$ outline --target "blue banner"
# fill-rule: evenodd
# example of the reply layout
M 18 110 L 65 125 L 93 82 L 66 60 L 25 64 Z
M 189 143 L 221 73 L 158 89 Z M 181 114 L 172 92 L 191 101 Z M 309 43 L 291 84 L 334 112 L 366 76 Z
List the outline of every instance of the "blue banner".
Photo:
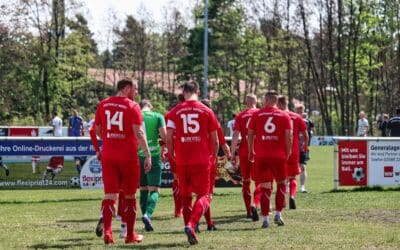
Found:
M 46 155 L 61 155 L 68 156 L 66 155 L 80 156 L 95 155 L 95 151 L 90 139 L 84 140 L 45 140 L 47 139 L 39 140 L 30 140 L 28 139 L 24 140 L 18 139 L 14 140 L 9 137 L 8 139 L 0 142 L 0 156 L 24 156 L 35 155 L 39 156 Z

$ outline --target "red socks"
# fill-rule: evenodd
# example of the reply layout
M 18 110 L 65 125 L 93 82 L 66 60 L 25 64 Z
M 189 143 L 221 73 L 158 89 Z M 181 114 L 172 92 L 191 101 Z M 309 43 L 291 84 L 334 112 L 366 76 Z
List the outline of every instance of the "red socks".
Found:
M 272 191 L 271 189 L 261 188 L 260 189 L 260 195 L 261 211 L 262 216 L 266 216 L 269 214 L 270 206 L 270 199 Z
M 242 194 L 245 205 L 246 211 L 249 212 L 252 210 L 250 208 L 251 204 L 251 195 L 250 186 L 251 182 L 249 181 L 243 181 L 242 188 Z
M 189 222 L 192 212 L 192 196 L 188 196 L 186 197 L 182 197 L 182 202 L 183 208 L 182 212 L 183 212 L 184 225 L 187 225 Z
M 125 222 L 124 217 L 124 208 L 125 208 L 124 206 L 125 196 L 123 191 L 122 190 L 119 192 L 118 201 L 118 210 L 117 215 L 121 217 L 121 221 L 124 222 Z
M 261 188 L 259 183 L 255 183 L 255 188 L 253 196 L 253 202 L 255 207 L 258 208 L 260 204 Z
M 204 195 L 202 196 L 198 196 L 197 199 L 194 204 L 192 213 L 190 219 L 189 224 L 193 229 L 195 225 L 199 223 L 201 217 L 208 209 L 209 211 L 210 199 L 208 195 Z
M 280 212 L 285 206 L 285 200 L 286 188 L 286 184 L 282 183 L 284 184 L 277 184 L 277 189 L 276 193 L 275 200 L 276 211 Z
M 297 187 L 297 183 L 296 178 L 291 178 L 289 181 L 289 187 L 290 193 L 290 197 L 293 197 L 294 198 L 296 193 Z
M 124 219 L 125 219 L 127 230 L 127 237 L 133 237 L 134 227 L 135 222 L 136 218 L 136 199 L 134 198 L 132 199 L 125 199 L 125 200 Z
M 104 236 L 106 236 L 107 235 L 112 237 L 112 219 L 114 212 L 115 214 L 115 209 L 114 204 L 115 206 L 115 202 L 114 200 L 106 199 L 102 201 L 102 209 L 101 207 L 103 220 L 104 226 Z
M 179 183 L 178 185 L 178 180 L 173 180 L 172 185 L 173 196 L 174 200 L 175 210 L 175 216 L 177 216 L 181 215 L 182 211 L 182 199 L 180 194 Z

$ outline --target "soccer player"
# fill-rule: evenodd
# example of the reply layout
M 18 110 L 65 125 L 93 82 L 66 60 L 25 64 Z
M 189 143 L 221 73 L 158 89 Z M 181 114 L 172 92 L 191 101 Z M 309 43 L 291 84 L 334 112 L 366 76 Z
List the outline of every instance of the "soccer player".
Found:
M 236 151 L 239 138 L 239 134 L 241 136 L 241 140 L 238 152 L 239 152 L 239 161 L 242 179 L 242 193 L 243 199 L 247 213 L 247 217 L 253 219 L 253 221 L 258 221 L 259 217 L 257 212 L 257 208 L 259 204 L 260 198 L 260 188 L 257 182 L 255 185 L 255 188 L 253 196 L 253 205 L 251 205 L 251 200 L 252 200 L 250 187 L 251 185 L 251 175 L 252 163 L 248 161 L 248 148 L 247 139 L 248 127 L 248 123 L 253 114 L 259 110 L 256 108 L 257 102 L 257 97 L 253 94 L 248 94 L 245 99 L 246 109 L 237 115 L 235 121 L 234 131 L 232 139 L 231 148 L 232 155 L 231 158 L 232 163 L 235 165 L 236 158 L 234 154 Z
M 292 145 L 292 128 L 290 118 L 288 114 L 278 109 L 276 106 L 278 99 L 278 94 L 274 91 L 268 91 L 265 95 L 265 107 L 254 113 L 249 123 L 248 130 L 248 138 L 249 156 L 248 160 L 254 163 L 253 179 L 260 184 L 261 190 L 261 213 L 263 217 L 262 228 L 269 228 L 269 222 L 270 199 L 272 191 L 272 183 L 275 178 L 277 184 L 277 189 L 275 199 L 275 209 L 276 213 L 273 222 L 279 226 L 285 225 L 281 213 L 285 205 L 286 182 L 287 174 L 286 163 L 291 153 Z
M 216 158 L 218 149 L 217 124 L 216 118 L 210 109 L 198 101 L 198 84 L 193 81 L 183 84 L 183 94 L 186 101 L 178 105 L 169 112 L 167 126 L 167 144 L 169 156 L 176 163 L 179 185 L 183 202 L 183 214 L 185 227 L 184 230 L 188 238 L 189 244 L 197 244 L 198 242 L 194 229 L 195 226 L 208 208 L 210 201 L 209 193 L 210 187 L 210 154 Z M 192 209 L 192 192 L 198 195 Z M 210 153 L 210 146 L 212 149 Z
M 4 169 L 6 177 L 7 175 L 8 177 L 10 173 L 9 170 L 8 166 L 4 163 L 3 164 L 2 158 L 0 155 L 0 168 Z
M 153 228 L 151 218 L 158 201 L 159 197 L 161 182 L 161 172 L 162 164 L 159 140 L 159 136 L 164 143 L 166 140 L 166 127 L 164 117 L 159 113 L 152 111 L 153 107 L 150 100 L 144 99 L 140 103 L 143 117 L 146 136 L 151 156 L 152 167 L 150 172 L 146 173 L 144 168 L 145 156 L 143 151 L 139 149 L 140 164 L 141 168 L 140 179 L 140 205 L 142 213 L 142 220 L 145 226 L 145 231 L 153 231 Z
M 117 95 L 105 99 L 98 104 L 95 117 L 95 127 L 97 136 L 103 140 L 102 151 L 96 151 L 97 158 L 101 160 L 105 196 L 102 202 L 102 215 L 104 223 L 104 240 L 105 244 L 114 244 L 111 224 L 113 215 L 115 210 L 114 205 L 121 188 L 125 192 L 124 212 L 124 218 L 126 222 L 127 232 L 125 243 L 130 243 L 141 242 L 144 236 L 134 233 L 134 225 L 136 217 L 136 202 L 135 195 L 139 182 L 140 170 L 138 154 L 138 144 L 142 149 L 146 156 L 144 164 L 145 172 L 151 171 L 151 160 L 150 153 L 142 126 L 142 115 L 138 104 L 132 101 L 137 94 L 137 85 L 128 79 L 122 79 L 117 84 Z
M 282 95 L 278 97 L 278 102 L 277 107 L 288 114 L 291 120 L 293 132 L 292 152 L 287 162 L 287 174 L 288 176 L 287 181 L 289 185 L 289 194 L 290 192 L 289 201 L 289 209 L 296 209 L 295 197 L 297 188 L 296 176 L 300 174 L 300 169 L 299 165 L 300 159 L 300 151 L 308 152 L 308 137 L 307 126 L 302 117 L 298 114 L 294 112 L 289 111 L 288 106 L 288 102 L 286 97 Z M 300 144 L 300 136 L 305 143 Z
M 206 218 L 207 227 L 207 231 L 213 231 L 217 230 L 211 216 L 211 204 L 212 198 L 214 191 L 217 171 L 218 165 L 218 159 L 214 159 L 214 155 L 210 155 L 210 189 L 209 193 L 210 201 L 210 205 L 208 209 L 204 214 L 205 220 Z M 221 126 L 217 120 L 218 125 L 217 132 L 219 144 L 226 157 L 229 159 L 231 158 L 231 154 L 230 149 L 225 139 Z M 209 99 L 204 99 L 200 101 L 202 103 L 209 108 L 211 108 L 211 104 Z M 199 224 L 197 224 L 195 228 L 196 233 L 200 232 L 199 228 Z M 212 152 L 212 149 L 209 150 Z
M 300 148 L 300 160 L 299 158 L 300 166 L 300 192 L 303 193 L 307 193 L 307 191 L 305 187 L 305 185 L 307 178 L 307 171 L 306 167 L 307 161 L 309 158 L 309 153 L 308 146 L 306 149 L 305 146 Z M 300 115 L 304 114 L 304 112 L 305 108 L 303 104 L 297 104 L 295 107 L 295 112 Z M 307 141 L 303 138 L 301 136 L 301 140 L 303 140 L 309 145 L 310 138 L 309 136 Z M 307 149 L 307 151 L 304 150 Z
M 170 169 L 173 174 L 172 190 L 174 202 L 174 216 L 177 217 L 181 217 L 182 215 L 182 202 L 181 195 L 179 187 L 178 178 L 176 171 L 176 163 L 171 159 L 173 158 L 168 157 L 168 148 L 166 153 L 170 167 Z M 179 94 L 178 97 L 178 104 L 184 102 L 185 100 L 183 94 Z M 170 112 L 167 112 L 164 117 L 166 122 L 168 121 L 168 117 Z
M 390 136 L 391 137 L 399 137 L 400 135 L 400 108 L 398 108 L 397 107 L 395 116 L 394 116 L 389 120 L 387 125 L 388 133 Z
M 48 166 L 46 168 L 43 174 L 42 180 L 48 179 L 50 177 L 52 181 L 54 179 L 55 175 L 58 175 L 62 171 L 64 163 L 64 156 L 52 156 L 49 160 Z

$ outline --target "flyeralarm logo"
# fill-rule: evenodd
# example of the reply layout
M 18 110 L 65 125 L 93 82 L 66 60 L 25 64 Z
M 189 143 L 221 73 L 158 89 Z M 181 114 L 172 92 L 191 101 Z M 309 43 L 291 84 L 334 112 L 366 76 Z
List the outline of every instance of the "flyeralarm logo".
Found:
M 394 177 L 394 170 L 393 166 L 384 166 L 384 177 L 388 178 L 393 177 Z

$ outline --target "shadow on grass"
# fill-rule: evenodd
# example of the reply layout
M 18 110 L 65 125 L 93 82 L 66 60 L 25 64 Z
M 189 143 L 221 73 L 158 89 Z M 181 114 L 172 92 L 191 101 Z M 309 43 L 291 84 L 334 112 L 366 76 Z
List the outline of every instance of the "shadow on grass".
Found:
M 0 204 L 32 204 L 51 203 L 57 203 L 74 202 L 78 202 L 97 201 L 101 201 L 101 199 L 99 198 L 80 198 L 78 199 L 67 199 L 51 200 L 47 200 L 29 201 L 15 201 L 17 200 L 11 201 L 0 201 Z
M 88 222 L 92 223 L 93 222 L 96 227 L 95 221 L 96 222 L 99 220 L 95 218 L 88 218 L 86 219 L 77 219 L 61 220 L 56 220 L 56 223 L 90 223 Z
M 145 243 L 133 244 L 129 244 L 120 246 L 116 246 L 116 248 L 127 249 L 169 249 L 167 248 L 173 249 L 182 248 L 186 248 L 190 246 L 189 243 L 185 242 L 173 243 L 161 243 L 147 244 L 144 242 Z
M 57 249 L 76 248 L 81 249 L 85 248 L 86 249 L 91 248 L 89 247 L 93 245 L 90 243 L 82 241 L 84 240 L 78 241 L 75 239 L 74 241 L 69 243 L 70 244 L 47 244 L 43 243 L 30 246 L 30 248 L 35 249 Z
M 355 192 L 359 192 L 378 191 L 382 192 L 393 191 L 400 191 L 400 187 L 390 187 L 374 186 L 370 187 L 366 186 L 364 187 L 358 187 L 351 189 L 332 190 L 331 190 L 327 192 L 322 192 L 325 193 L 338 193 Z

